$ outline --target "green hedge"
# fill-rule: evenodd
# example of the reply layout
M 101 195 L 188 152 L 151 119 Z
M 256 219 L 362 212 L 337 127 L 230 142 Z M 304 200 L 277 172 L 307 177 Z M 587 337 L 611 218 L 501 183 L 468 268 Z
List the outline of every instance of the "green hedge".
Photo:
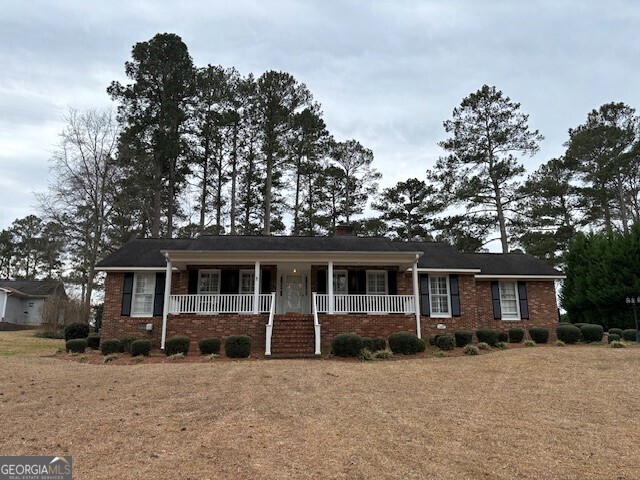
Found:
M 252 337 L 245 335 L 232 335 L 227 337 L 224 344 L 225 355 L 230 358 L 246 358 L 250 356 L 252 347 Z
M 109 339 L 101 342 L 100 350 L 103 355 L 108 355 L 116 353 L 121 353 L 122 347 L 120 340 L 116 339 Z
M 190 342 L 189 338 L 185 336 L 177 336 L 169 339 L 165 341 L 164 351 L 167 356 L 171 356 L 180 353 L 187 355 L 189 350 Z
M 503 331 L 499 331 L 498 334 L 498 343 L 502 342 L 505 343 L 509 341 L 509 337 L 508 333 Z
M 582 335 L 580 329 L 574 325 L 568 324 L 560 325 L 556 328 L 557 339 L 562 341 L 566 344 L 574 344 L 581 340 Z
M 386 339 L 382 338 L 374 338 L 362 337 L 363 344 L 363 348 L 367 348 L 370 352 L 375 352 L 387 349 L 386 348 Z
M 616 334 L 609 334 L 608 337 L 608 343 L 610 343 L 620 341 L 620 336 Z
M 611 328 L 608 330 L 608 334 L 614 334 L 619 336 L 620 337 L 622 336 L 622 332 L 623 330 L 619 328 Z
M 151 341 L 146 339 L 139 339 L 132 342 L 130 346 L 130 352 L 133 357 L 141 355 L 145 356 L 149 356 L 151 349 Z
M 221 340 L 217 338 L 207 338 L 199 340 L 199 351 L 204 355 L 219 354 L 221 346 Z
M 509 342 L 512 343 L 519 343 L 523 341 L 525 333 L 524 329 L 520 328 L 510 328 L 507 333 L 508 333 Z
M 361 349 L 364 349 L 364 342 L 362 337 L 354 333 L 342 333 L 335 336 L 332 340 L 332 354 L 336 356 L 345 357 L 357 357 Z
M 476 337 L 479 343 L 486 343 L 491 346 L 495 346 L 498 341 L 498 334 L 496 330 L 484 328 L 476 331 Z
M 99 349 L 100 345 L 100 334 L 96 333 L 91 333 L 87 338 L 87 346 L 92 349 L 97 350 Z
M 455 343 L 454 339 L 451 335 L 447 334 L 446 334 L 439 336 L 436 342 L 436 345 L 439 349 L 444 350 L 453 350 L 455 345 Z
M 89 325 L 85 323 L 72 323 L 65 327 L 64 332 L 64 340 L 79 339 L 85 339 L 88 337 L 90 329 Z
M 473 332 L 469 331 L 454 331 L 455 342 L 456 346 L 460 348 L 464 347 L 468 344 L 472 343 L 473 337 Z
M 138 337 L 132 336 L 127 336 L 120 338 L 121 346 L 122 344 L 122 349 L 120 353 L 126 353 L 124 352 L 131 354 L 131 346 L 133 342 L 139 339 Z
M 414 333 L 405 331 L 397 332 L 388 337 L 389 348 L 392 350 L 394 354 L 399 354 L 410 355 L 423 352 L 426 346 L 426 342 L 421 342 L 419 338 Z
M 586 342 L 601 342 L 603 337 L 604 331 L 602 325 L 593 324 L 585 325 L 580 328 L 583 340 Z
M 622 339 L 626 341 L 636 341 L 636 330 L 634 329 L 626 329 L 622 331 Z
M 66 341 L 65 347 L 67 352 L 84 353 L 87 346 L 87 342 L 86 339 L 81 339 L 75 338 L 77 339 L 71 339 Z
M 543 344 L 548 342 L 549 336 L 549 330 L 544 327 L 530 327 L 529 330 L 529 335 L 533 341 L 537 344 Z

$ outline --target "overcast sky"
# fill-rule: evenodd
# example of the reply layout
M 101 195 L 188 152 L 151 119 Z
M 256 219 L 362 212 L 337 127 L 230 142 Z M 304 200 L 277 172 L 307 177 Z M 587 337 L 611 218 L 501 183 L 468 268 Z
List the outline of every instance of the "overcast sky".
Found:
M 113 79 L 125 82 L 124 67 L 134 43 L 148 40 L 159 32 L 177 33 L 186 43 L 196 65 L 234 66 L 242 73 L 259 75 L 269 69 L 284 70 L 307 85 L 321 106 L 329 129 L 339 140 L 354 138 L 373 150 L 385 187 L 412 176 L 420 178 L 442 153 L 436 143 L 446 138 L 442 123 L 463 98 L 486 83 L 501 90 L 530 114 L 529 124 L 545 136 L 539 155 L 523 160 L 529 171 L 562 152 L 568 129 L 582 123 L 590 110 L 610 101 L 621 101 L 640 109 L 640 1 L 499 1 L 495 0 L 443 1 L 270 1 L 266 0 L 244 1 L 46 1 L 2 0 L 0 12 L 0 230 L 30 213 L 36 213 L 33 192 L 47 188 L 48 162 L 63 126 L 62 117 L 69 107 L 87 108 L 112 106 L 105 89 Z

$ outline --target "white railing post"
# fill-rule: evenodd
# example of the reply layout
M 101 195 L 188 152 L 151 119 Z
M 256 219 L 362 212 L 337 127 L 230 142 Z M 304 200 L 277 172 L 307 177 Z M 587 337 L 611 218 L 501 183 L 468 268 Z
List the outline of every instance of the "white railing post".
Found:
M 259 303 L 260 281 L 260 261 L 255 261 L 254 279 L 253 306 L 253 313 L 257 315 L 259 312 L 259 306 L 258 301 Z
M 161 339 L 161 349 L 164 349 L 165 341 L 166 340 L 167 322 L 171 298 L 170 294 L 171 292 L 172 270 L 172 265 L 171 261 L 167 258 L 166 272 L 165 283 L 164 295 L 163 312 L 162 324 Z
M 416 255 L 416 261 L 415 261 L 412 269 L 413 285 L 414 308 L 415 312 L 416 322 L 416 331 L 418 338 L 421 338 L 421 328 L 419 294 L 418 268 L 418 258 Z
M 314 320 L 315 345 L 315 354 L 320 356 L 321 352 L 321 328 L 319 322 L 318 316 L 317 299 L 317 293 L 313 291 L 312 296 L 312 304 Z
M 266 327 L 265 350 L 265 356 L 271 355 L 271 345 L 273 325 L 275 313 L 275 307 L 276 293 L 272 291 L 271 296 L 271 300 L 269 310 L 269 319 L 268 323 Z
M 327 287 L 328 297 L 328 313 L 333 315 L 334 311 L 334 280 L 333 275 L 334 277 L 333 266 L 333 261 L 329 261 L 328 264 Z

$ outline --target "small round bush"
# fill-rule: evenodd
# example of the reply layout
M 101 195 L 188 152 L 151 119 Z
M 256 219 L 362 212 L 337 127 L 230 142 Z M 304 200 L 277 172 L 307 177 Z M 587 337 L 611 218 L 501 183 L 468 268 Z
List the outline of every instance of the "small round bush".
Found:
M 140 339 L 132 342 L 130 347 L 130 351 L 131 355 L 135 357 L 141 355 L 145 356 L 149 356 L 151 349 L 151 341 L 146 339 Z
M 439 337 L 436 341 L 436 345 L 439 349 L 444 350 L 453 350 L 455 345 L 455 343 L 454 339 L 451 335 L 447 334 L 439 336 Z
M 556 329 L 557 338 L 562 341 L 566 344 L 574 344 L 581 340 L 582 335 L 580 329 L 574 325 L 566 324 L 564 325 L 559 325 Z
M 86 339 L 71 339 L 66 341 L 65 347 L 67 352 L 84 353 L 87 346 L 87 342 Z
M 498 342 L 502 342 L 505 343 L 509 341 L 509 337 L 507 332 L 501 331 L 499 331 L 498 334 Z
M 536 346 L 536 342 L 532 340 L 527 340 L 523 343 L 524 347 L 534 347 Z
M 177 336 L 166 340 L 164 348 L 166 356 L 171 356 L 180 353 L 187 355 L 189 350 L 190 342 L 189 338 L 185 336 Z
M 97 333 L 91 333 L 87 338 L 87 346 L 92 349 L 97 350 L 99 349 L 100 343 L 100 335 Z
M 469 331 L 455 331 L 454 334 L 456 347 L 462 348 L 471 343 L 473 339 L 473 332 Z
M 345 357 L 357 357 L 361 349 L 364 348 L 364 343 L 362 337 L 354 333 L 342 333 L 335 336 L 332 341 L 332 354 L 336 356 Z
M 375 360 L 375 357 L 373 353 L 367 348 L 363 348 L 359 351 L 358 356 L 358 358 L 364 361 L 370 362 Z
M 626 341 L 636 341 L 636 330 L 634 329 L 626 329 L 622 331 L 622 339 Z
M 427 344 L 425 340 L 421 338 L 418 339 L 419 344 L 418 349 L 418 353 L 421 353 L 426 351 L 426 348 Z
M 206 355 L 219 354 L 221 346 L 221 340 L 217 338 L 206 338 L 200 340 L 198 345 L 200 350 L 201 354 Z
M 434 346 L 435 346 L 436 338 L 437 340 L 438 335 L 434 335 L 436 336 L 429 336 L 428 343 L 429 341 L 429 345 Z
M 565 346 L 566 344 L 565 342 L 559 339 L 555 341 L 555 345 L 561 347 Z
M 537 344 L 543 344 L 548 342 L 549 336 L 549 330 L 544 327 L 530 327 L 529 330 L 529 335 L 533 341 Z
M 622 332 L 623 330 L 619 328 L 611 328 L 607 331 L 609 335 L 614 334 L 619 336 L 622 337 Z
M 508 343 L 503 341 L 500 341 L 496 343 L 496 347 L 502 350 L 507 349 L 508 347 Z
M 252 338 L 247 335 L 232 335 L 227 337 L 224 344 L 225 353 L 228 358 L 245 358 L 250 357 L 252 345 Z
M 479 355 L 479 351 L 478 347 L 470 344 L 469 344 L 464 347 L 463 352 L 466 355 Z
M 109 339 L 101 342 L 100 349 L 101 353 L 106 356 L 107 355 L 116 354 L 121 352 L 122 346 L 120 340 L 116 339 Z
M 608 337 L 608 343 L 611 343 L 615 341 L 620 341 L 620 336 L 616 334 L 609 334 Z
M 363 348 L 367 349 L 371 352 L 375 352 L 380 351 L 386 349 L 386 339 L 382 338 L 376 338 L 362 337 L 363 344 Z
M 488 343 L 484 342 L 480 342 L 477 344 L 477 348 L 481 350 L 491 351 L 491 347 Z
M 483 328 L 476 331 L 476 337 L 478 341 L 482 343 L 486 343 L 491 346 L 495 346 L 498 341 L 498 334 L 496 330 Z
M 423 346 L 424 345 L 414 333 L 405 331 L 397 332 L 391 335 L 388 339 L 389 346 L 395 355 L 396 354 L 412 355 L 424 351 Z
M 393 352 L 389 349 L 384 349 L 374 353 L 375 358 L 384 360 L 389 359 L 393 357 Z
M 524 329 L 520 328 L 510 328 L 507 333 L 508 333 L 509 342 L 512 343 L 519 343 L 523 341 L 525 333 Z
M 602 325 L 593 324 L 585 325 L 580 328 L 583 340 L 586 342 L 601 342 L 603 337 L 604 331 Z
M 131 354 L 131 346 L 134 341 L 138 340 L 138 337 L 132 336 L 127 336 L 120 338 L 121 346 L 122 344 L 122 349 L 120 353 L 126 353 L 124 352 Z
M 79 339 L 84 339 L 88 337 L 90 329 L 89 325 L 85 323 L 72 323 L 65 327 L 64 334 L 64 340 Z
M 625 348 L 626 346 L 624 342 L 618 341 L 614 341 L 616 342 L 611 342 L 610 346 L 613 348 Z

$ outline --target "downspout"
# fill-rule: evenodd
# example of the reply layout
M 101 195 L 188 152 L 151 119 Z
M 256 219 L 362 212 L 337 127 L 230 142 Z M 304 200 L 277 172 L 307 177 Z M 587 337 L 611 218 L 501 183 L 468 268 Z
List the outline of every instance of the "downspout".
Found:
M 161 349 L 164 349 L 166 337 L 170 298 L 172 278 L 172 264 L 166 253 L 165 256 L 167 262 L 165 282 L 164 298 L 163 307 L 162 329 L 161 340 Z

